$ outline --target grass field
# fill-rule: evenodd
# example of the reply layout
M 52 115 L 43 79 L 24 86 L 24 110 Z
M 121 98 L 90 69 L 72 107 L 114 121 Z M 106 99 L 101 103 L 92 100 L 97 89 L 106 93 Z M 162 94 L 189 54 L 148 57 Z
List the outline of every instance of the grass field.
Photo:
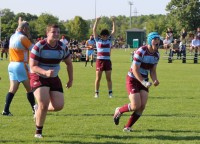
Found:
M 179 144 L 200 144 L 200 64 L 193 64 L 192 60 L 184 64 L 180 60 L 176 60 L 169 64 L 166 60 L 162 59 L 162 55 L 165 51 L 160 51 L 161 57 L 158 67 L 157 72 L 160 83 L 159 87 L 151 87 L 147 106 L 140 120 L 134 126 L 134 132 L 130 133 L 124 133 L 122 129 L 128 118 L 130 113 L 126 113 L 121 117 L 119 126 L 115 126 L 112 118 L 115 108 L 129 102 L 127 96 L 125 85 L 125 78 L 130 66 L 130 54 L 131 50 L 119 50 L 113 49 L 112 54 L 113 71 L 112 74 L 114 98 L 110 99 L 107 93 L 107 86 L 104 74 L 102 78 L 100 90 L 100 98 L 96 99 L 94 97 L 95 67 L 84 67 L 84 62 L 74 62 L 74 80 L 73 87 L 67 91 L 65 88 L 65 107 L 61 112 L 48 113 L 43 131 L 44 139 L 34 139 L 35 125 L 32 113 L 26 97 L 25 89 L 21 85 L 13 100 L 10 110 L 14 116 L 10 117 L 0 116 L 0 143 L 7 143 L 5 144 L 17 143 L 32 144 L 30 143 L 49 144 L 59 143 L 62 144 L 124 144 L 170 144 L 174 143 Z M 4 60 L 0 62 L 0 75 L 2 79 L 0 82 L 0 111 L 3 110 L 5 99 L 9 86 L 7 70 L 8 61 Z M 67 81 L 66 67 L 62 64 L 62 68 L 60 74 L 64 86 Z

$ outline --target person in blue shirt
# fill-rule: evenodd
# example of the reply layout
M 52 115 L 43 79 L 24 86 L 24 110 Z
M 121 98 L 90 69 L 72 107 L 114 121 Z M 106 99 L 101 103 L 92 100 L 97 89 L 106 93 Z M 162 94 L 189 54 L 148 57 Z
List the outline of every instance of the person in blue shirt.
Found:
M 93 67 L 94 52 L 95 45 L 96 43 L 92 34 L 90 37 L 91 38 L 87 40 L 85 45 L 86 49 L 86 55 L 85 68 L 87 65 L 88 60 L 89 62 L 89 56 L 91 60 L 91 67 Z

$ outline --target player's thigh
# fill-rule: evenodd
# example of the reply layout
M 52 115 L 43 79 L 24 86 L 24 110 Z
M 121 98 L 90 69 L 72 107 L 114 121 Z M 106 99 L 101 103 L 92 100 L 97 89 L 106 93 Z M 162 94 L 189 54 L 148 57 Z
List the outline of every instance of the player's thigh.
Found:
M 64 105 L 64 94 L 62 92 L 56 91 L 50 91 L 50 97 L 51 103 L 53 107 L 63 107 Z
M 27 80 L 25 80 L 22 82 L 27 92 L 31 92 L 30 82 L 28 78 Z
M 48 107 L 50 100 L 50 92 L 49 94 L 50 88 L 49 87 L 43 86 L 42 87 L 38 87 L 34 92 L 34 95 L 39 105 L 43 105 L 47 107 Z
M 140 108 L 141 104 L 141 100 L 140 93 L 131 93 L 129 94 L 129 98 L 131 105 L 131 110 L 135 110 L 139 108 Z

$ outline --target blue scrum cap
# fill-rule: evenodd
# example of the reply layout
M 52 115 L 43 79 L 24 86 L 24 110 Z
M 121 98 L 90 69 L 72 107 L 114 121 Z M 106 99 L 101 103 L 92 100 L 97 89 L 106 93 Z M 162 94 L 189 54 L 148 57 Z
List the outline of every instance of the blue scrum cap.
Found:
M 159 38 L 160 40 L 160 35 L 156 32 L 152 32 L 148 34 L 147 39 L 148 45 L 152 45 L 152 40 L 155 38 Z

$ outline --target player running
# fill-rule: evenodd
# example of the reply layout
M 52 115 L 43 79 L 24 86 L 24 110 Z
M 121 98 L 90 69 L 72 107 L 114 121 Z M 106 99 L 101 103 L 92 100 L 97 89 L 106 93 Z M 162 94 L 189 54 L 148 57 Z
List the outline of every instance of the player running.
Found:
M 135 53 L 131 67 L 126 78 L 126 87 L 129 97 L 130 103 L 120 107 L 116 108 L 113 118 L 116 125 L 120 124 L 119 123 L 120 118 L 123 113 L 133 111 L 128 121 L 123 130 L 123 131 L 127 132 L 131 132 L 133 131 L 131 128 L 138 119 L 139 119 L 143 112 L 145 108 L 148 98 L 149 87 L 153 84 L 152 83 L 148 81 L 148 75 L 150 72 L 150 76 L 153 82 L 154 87 L 155 86 L 159 86 L 159 82 L 157 78 L 156 67 L 157 69 L 157 64 L 159 60 L 159 56 L 158 47 L 160 41 L 160 37 L 158 33 L 156 32 L 153 32 L 149 33 L 147 38 L 148 42 L 148 45 L 140 47 Z

